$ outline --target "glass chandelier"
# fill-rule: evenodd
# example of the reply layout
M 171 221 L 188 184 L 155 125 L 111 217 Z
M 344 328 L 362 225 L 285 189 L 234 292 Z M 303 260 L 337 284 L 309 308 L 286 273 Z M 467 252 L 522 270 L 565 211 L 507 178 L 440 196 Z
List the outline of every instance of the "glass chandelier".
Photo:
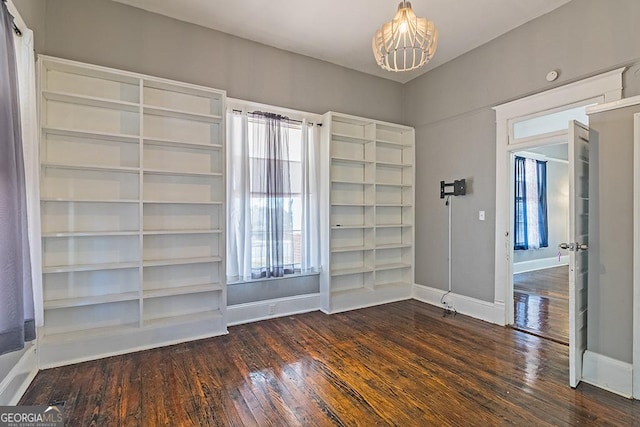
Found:
M 377 30 L 373 38 L 372 47 L 376 61 L 383 69 L 396 72 L 413 70 L 419 68 L 428 62 L 434 55 L 437 47 L 438 33 L 434 23 L 424 18 L 418 18 L 413 11 L 410 2 L 404 0 L 398 5 L 398 10 L 392 21 L 384 24 L 381 28 Z

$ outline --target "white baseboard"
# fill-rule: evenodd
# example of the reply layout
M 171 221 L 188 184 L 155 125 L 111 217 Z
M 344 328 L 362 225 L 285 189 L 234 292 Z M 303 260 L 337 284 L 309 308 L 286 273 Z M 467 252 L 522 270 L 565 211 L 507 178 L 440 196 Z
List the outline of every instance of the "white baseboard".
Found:
M 492 323 L 503 324 L 496 322 L 496 306 L 492 303 L 457 294 L 451 292 L 445 298 L 445 302 L 453 306 L 458 313 L 462 314 Z M 413 298 L 419 301 L 427 303 L 435 306 L 442 307 L 441 299 L 448 291 L 417 284 L 413 285 Z
M 587 350 L 583 357 L 583 376 L 582 380 L 585 382 L 628 398 L 632 398 L 633 392 L 632 376 L 633 368 L 632 364 L 624 362 L 593 352 Z
M 47 336 L 45 331 L 39 330 L 38 347 L 38 368 L 45 369 L 62 366 L 124 354 L 183 343 L 190 341 L 209 338 L 227 334 L 226 325 L 223 320 L 223 316 L 218 316 L 201 318 L 199 316 L 137 328 L 114 328 L 97 333 L 92 331 L 65 337 L 60 335 Z
M 560 256 L 560 260 L 556 257 L 545 258 L 526 261 L 518 262 L 514 262 L 513 267 L 513 274 L 539 270 L 555 267 L 561 266 L 569 264 L 569 255 Z
M 507 324 L 506 319 L 506 307 L 504 302 L 500 301 L 494 301 L 494 310 L 493 323 L 501 326 L 505 326 Z
M 36 353 L 36 344 L 31 344 L 7 375 L 0 383 L 0 406 L 13 406 L 17 404 L 38 372 L 37 358 Z
M 320 293 L 267 300 L 228 306 L 227 308 L 228 322 L 228 326 L 238 325 L 273 318 L 320 310 Z
M 412 297 L 412 289 L 413 285 L 409 283 L 398 283 L 386 285 L 378 286 L 374 288 L 369 288 L 365 287 L 336 293 L 331 295 L 329 302 L 330 310 L 322 309 L 326 314 L 333 314 L 391 303 L 411 299 Z

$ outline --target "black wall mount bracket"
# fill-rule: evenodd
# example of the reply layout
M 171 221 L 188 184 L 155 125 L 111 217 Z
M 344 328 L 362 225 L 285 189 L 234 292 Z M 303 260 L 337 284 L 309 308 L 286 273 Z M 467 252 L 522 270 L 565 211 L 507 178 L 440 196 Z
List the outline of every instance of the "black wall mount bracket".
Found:
M 455 181 L 451 183 L 447 183 L 443 181 L 440 182 L 440 197 L 442 200 L 446 196 L 462 196 L 466 194 L 466 179 L 455 180 Z M 450 189 L 450 187 L 453 187 L 453 191 L 446 191 L 446 189 Z

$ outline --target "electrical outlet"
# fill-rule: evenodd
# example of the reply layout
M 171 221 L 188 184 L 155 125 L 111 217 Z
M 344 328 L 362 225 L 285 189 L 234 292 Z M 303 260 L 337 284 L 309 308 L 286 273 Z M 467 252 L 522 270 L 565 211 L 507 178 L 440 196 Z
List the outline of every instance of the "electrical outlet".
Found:
M 268 314 L 271 315 L 275 314 L 275 309 L 276 305 L 274 304 L 270 304 L 268 308 Z

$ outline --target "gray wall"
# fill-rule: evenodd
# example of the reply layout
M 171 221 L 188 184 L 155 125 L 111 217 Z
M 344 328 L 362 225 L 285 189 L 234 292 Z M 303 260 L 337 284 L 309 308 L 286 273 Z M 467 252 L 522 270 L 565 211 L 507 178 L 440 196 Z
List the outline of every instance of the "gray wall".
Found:
M 42 52 L 44 49 L 45 35 L 45 23 L 46 1 L 42 0 L 12 0 L 19 12 L 26 25 L 34 32 L 34 47 L 37 52 Z
M 416 127 L 416 252 L 415 259 L 416 283 L 446 290 L 448 282 L 447 264 L 448 246 L 448 213 L 444 201 L 439 198 L 441 180 L 448 182 L 463 178 L 467 179 L 467 195 L 455 197 L 451 199 L 452 221 L 452 292 L 479 299 L 493 302 L 493 287 L 494 267 L 493 262 L 495 207 L 495 148 L 487 149 L 490 140 L 495 147 L 495 129 L 485 124 L 494 122 L 493 110 L 478 110 L 467 115 L 464 120 L 440 121 L 428 126 Z M 486 210 L 485 221 L 478 221 L 478 210 Z
M 568 242 L 569 196 L 569 187 L 568 164 L 559 162 L 547 161 L 547 193 L 548 215 L 548 247 L 535 250 L 519 250 L 514 252 L 514 263 L 549 258 L 557 258 L 558 250 L 558 244 L 564 242 Z
M 596 216 L 598 221 L 589 221 L 589 243 L 588 346 L 590 350 L 630 363 L 632 359 L 633 325 L 633 279 L 632 275 L 633 257 L 633 114 L 640 111 L 640 107 L 636 106 L 597 114 L 590 116 L 591 133 L 590 161 L 590 218 Z
M 46 41 L 42 52 L 49 55 L 158 76 L 227 90 L 228 96 L 322 114 L 330 110 L 401 123 L 402 84 L 351 70 L 309 57 L 295 54 L 159 15 L 108 0 L 46 0 Z
M 574 0 L 566 5 L 502 36 L 404 85 L 404 121 L 416 128 L 416 161 L 417 165 L 416 208 L 416 283 L 446 289 L 447 217 L 437 191 L 439 181 L 465 177 L 474 180 L 470 195 L 454 199 L 453 268 L 452 280 L 454 292 L 490 302 L 494 300 L 495 168 L 495 115 L 490 107 L 602 72 L 624 64 L 635 63 L 640 57 L 640 26 L 636 25 L 640 12 L 640 2 L 633 0 L 616 0 L 616 8 L 609 2 L 598 0 Z M 640 75 L 637 65 L 625 74 L 625 95 L 630 96 L 640 93 Z M 545 76 L 552 68 L 560 71 L 560 78 L 552 84 L 546 82 Z M 485 223 L 477 221 L 479 209 L 487 211 Z
M 417 170 L 416 203 L 416 282 L 446 290 L 447 217 L 437 191 L 438 181 L 466 177 L 474 181 L 470 195 L 454 199 L 453 263 L 453 292 L 490 302 L 494 300 L 495 169 L 496 153 L 495 115 L 490 107 L 625 65 L 632 65 L 624 75 L 625 96 L 640 95 L 640 67 L 636 64 L 640 57 L 640 26 L 636 24 L 640 13 L 640 0 L 575 0 L 558 9 L 518 28 L 404 85 L 404 121 L 416 128 L 416 158 Z M 613 300 L 629 305 L 627 276 L 632 272 L 628 248 L 611 247 L 612 264 L 607 268 L 611 278 L 620 277 L 625 283 L 614 285 L 621 290 L 605 296 L 606 292 L 595 291 L 590 297 L 590 314 L 589 327 L 589 349 L 625 361 L 630 360 L 632 316 L 627 308 L 621 310 Z M 546 73 L 553 69 L 559 70 L 560 78 L 552 84 L 545 81 Z M 487 211 L 487 221 L 480 223 L 477 219 L 479 208 Z M 605 191 L 613 192 L 619 185 L 607 181 Z M 625 148 L 619 155 L 627 155 L 626 162 L 632 161 Z M 616 276 L 614 269 L 622 269 L 621 276 Z

